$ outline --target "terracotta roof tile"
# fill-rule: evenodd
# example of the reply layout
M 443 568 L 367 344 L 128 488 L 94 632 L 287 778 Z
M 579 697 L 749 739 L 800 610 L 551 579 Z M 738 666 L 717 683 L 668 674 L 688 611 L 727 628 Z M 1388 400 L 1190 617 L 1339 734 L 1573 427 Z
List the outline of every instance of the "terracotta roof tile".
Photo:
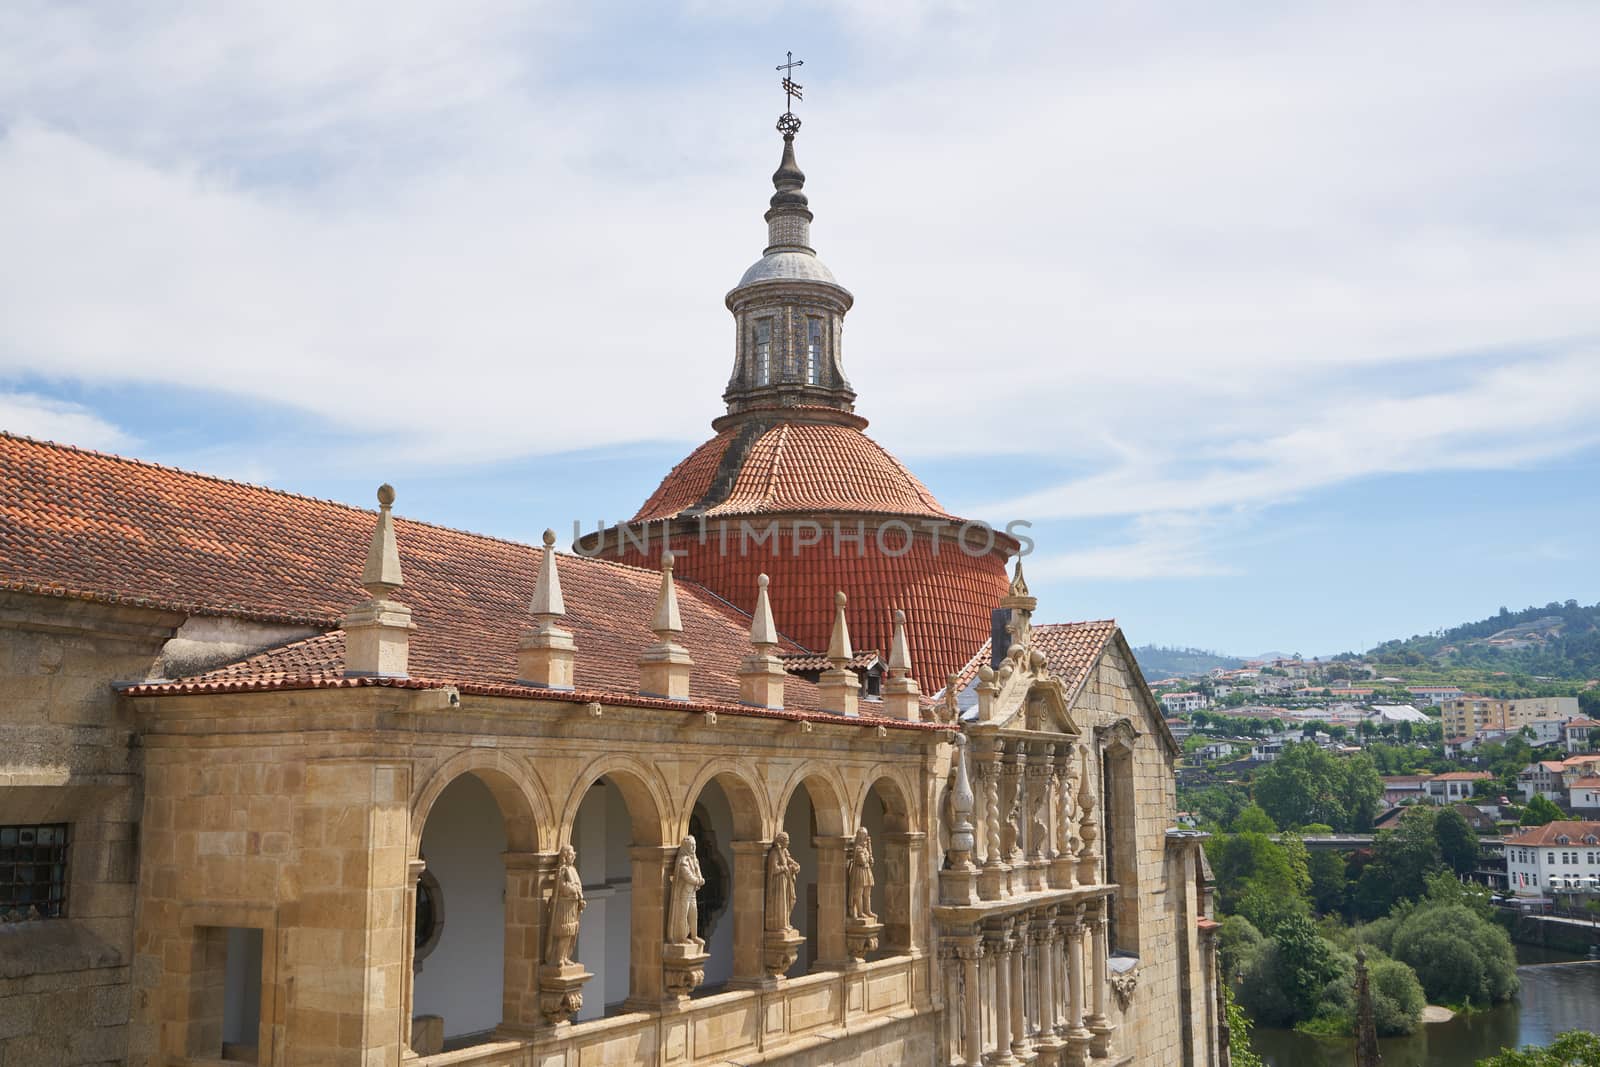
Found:
M 954 519 L 912 473 L 880 445 L 854 427 L 823 422 L 785 421 L 732 427 L 716 435 L 674 468 L 631 520 L 637 522 L 676 517 L 687 511 L 714 517 L 776 513 L 858 512 Z M 724 459 L 738 467 L 723 471 Z
M 1088 671 L 1098 660 L 1103 650 L 1118 629 L 1115 620 L 1090 621 L 1054 624 L 1033 624 L 1032 631 L 1033 646 L 1045 653 L 1049 670 L 1063 683 L 1069 694 L 1075 693 L 1087 679 Z M 980 666 L 991 659 L 991 642 L 986 642 L 958 673 L 956 687 L 963 690 L 975 677 Z
M 336 628 L 344 612 L 366 598 L 359 584 L 375 513 L 346 505 L 0 433 L 0 587 L 257 620 L 290 621 L 332 631 L 278 648 L 204 676 L 200 684 L 251 688 L 332 683 L 342 672 L 344 637 Z M 412 675 L 468 685 L 515 687 L 516 652 L 542 549 L 397 517 L 396 536 L 407 583 L 396 598 L 412 607 L 417 628 L 410 643 Z M 637 693 L 639 654 L 656 639 L 647 628 L 660 582 L 657 572 L 595 559 L 564 555 L 559 563 L 568 614 L 563 624 L 577 636 L 577 683 L 589 692 Z M 679 581 L 685 644 L 695 661 L 692 692 L 697 700 L 737 704 L 737 664 L 748 652 L 748 617 L 694 582 Z M 815 687 L 792 677 L 785 694 L 797 710 L 816 707 Z M 806 651 L 787 638 L 780 652 Z
M 1570 843 L 1586 843 L 1585 838 L 1592 836 L 1600 837 L 1600 821 L 1574 821 L 1559 820 L 1540 826 L 1523 828 L 1518 831 L 1513 831 L 1505 837 L 1505 843 L 1521 846 L 1544 846 L 1556 844 L 1559 836 L 1567 836 Z

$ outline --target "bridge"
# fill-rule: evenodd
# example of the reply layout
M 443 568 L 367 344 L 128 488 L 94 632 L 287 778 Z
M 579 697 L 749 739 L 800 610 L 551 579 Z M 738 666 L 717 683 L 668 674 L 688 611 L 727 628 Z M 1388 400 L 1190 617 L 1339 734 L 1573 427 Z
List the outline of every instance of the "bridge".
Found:
M 1302 841 L 1309 851 L 1332 851 L 1351 852 L 1370 848 L 1374 842 L 1375 834 L 1365 834 L 1287 835 L 1278 834 L 1272 836 L 1273 840 L 1280 841 L 1286 836 L 1295 837 Z M 1496 836 L 1482 836 L 1478 839 L 1480 847 L 1491 847 L 1503 844 L 1503 838 Z

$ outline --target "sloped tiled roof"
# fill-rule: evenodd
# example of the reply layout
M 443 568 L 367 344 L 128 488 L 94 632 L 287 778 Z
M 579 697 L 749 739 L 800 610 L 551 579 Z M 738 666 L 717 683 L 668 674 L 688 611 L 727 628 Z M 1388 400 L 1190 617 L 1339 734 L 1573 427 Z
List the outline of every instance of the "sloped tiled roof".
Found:
M 1505 836 L 1505 843 L 1520 846 L 1542 846 L 1556 844 L 1558 837 L 1566 836 L 1570 842 L 1585 843 L 1584 839 L 1592 835 L 1600 837 L 1600 821 L 1575 821 L 1557 820 L 1541 826 L 1524 828 Z
M 268 651 L 192 682 L 210 688 L 254 688 L 335 683 L 342 673 L 344 640 L 337 627 L 344 612 L 366 599 L 359 581 L 375 519 L 373 511 L 113 456 L 0 433 L 0 588 L 256 620 L 297 622 L 329 632 Z M 513 686 L 517 648 L 543 549 L 396 517 L 395 529 L 406 585 L 395 597 L 413 609 L 410 670 L 413 677 L 482 687 Z M 578 650 L 575 679 L 585 692 L 637 694 L 639 654 L 656 639 L 648 628 L 659 586 L 659 573 L 596 559 L 563 555 L 559 563 L 567 611 L 563 625 L 575 633 Z M 737 664 L 748 652 L 748 617 L 693 582 L 678 582 L 684 631 L 681 641 L 695 659 L 692 691 L 697 701 L 737 703 Z M 815 687 L 792 677 L 786 688 L 787 702 L 798 709 L 816 708 Z M 802 653 L 804 648 L 786 639 L 779 652 Z
M 1118 628 L 1114 620 L 1089 621 L 1053 624 L 1033 624 L 1032 629 L 1032 645 L 1046 654 L 1049 671 L 1061 681 L 1069 694 L 1081 688 L 1091 667 L 1097 662 L 1103 650 Z M 990 661 L 992 642 L 986 642 L 958 674 L 956 684 L 958 690 L 963 689 L 974 679 L 980 666 Z
M 631 521 L 640 522 L 676 517 L 687 511 L 712 517 L 781 513 L 856 512 L 952 519 L 923 484 L 889 452 L 855 427 L 823 421 L 747 422 L 722 431 L 673 468 Z

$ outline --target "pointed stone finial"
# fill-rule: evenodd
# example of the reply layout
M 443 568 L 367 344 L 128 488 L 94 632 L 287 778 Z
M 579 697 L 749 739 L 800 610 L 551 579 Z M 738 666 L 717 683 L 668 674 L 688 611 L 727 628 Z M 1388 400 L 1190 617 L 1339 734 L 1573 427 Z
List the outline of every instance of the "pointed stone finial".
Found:
M 884 683 L 883 694 L 884 715 L 913 722 L 921 720 L 921 691 L 915 679 L 910 676 L 911 662 L 906 629 L 906 618 L 904 610 L 895 610 L 889 662 L 889 679 Z
M 669 635 L 681 633 L 683 629 L 673 575 L 674 555 L 671 551 L 663 551 L 661 559 L 661 582 L 656 609 L 651 625 L 652 631 L 663 641 L 671 640 Z
M 854 655 L 850 640 L 845 610 L 847 599 L 846 593 L 840 591 L 835 594 L 835 614 L 829 646 L 826 655 L 828 659 L 836 668 L 847 666 Z
M 692 661 L 688 651 L 675 640 L 684 631 L 673 578 L 674 554 L 665 550 L 661 562 L 661 579 L 656 608 L 650 627 L 659 640 L 644 651 L 639 661 L 641 676 L 641 694 L 677 700 L 689 700 Z
M 565 615 L 564 602 L 559 578 L 555 549 L 556 533 L 548 527 L 543 534 L 544 549 L 530 609 L 535 618 L 553 618 Z
M 370 595 L 368 600 L 347 614 L 342 623 L 346 639 L 345 675 L 355 677 L 406 677 L 408 668 L 410 630 L 414 629 L 409 608 L 400 602 L 389 599 L 389 595 L 402 587 L 403 581 L 391 510 L 396 495 L 393 487 L 386 483 L 378 488 L 377 497 L 380 507 L 361 581 Z
M 536 625 L 521 636 L 518 648 L 518 679 L 520 684 L 559 690 L 574 689 L 575 645 L 572 634 L 555 623 L 565 613 L 554 544 L 556 539 L 555 531 L 547 529 L 543 536 L 544 547 L 530 609 Z
M 845 612 L 846 594 L 840 590 L 835 597 L 835 615 L 832 633 L 826 655 L 830 668 L 822 673 L 818 681 L 819 705 L 822 709 L 850 716 L 857 715 L 861 681 L 849 667 L 853 655 Z
M 378 519 L 369 547 L 368 555 L 362 578 L 362 585 L 375 597 L 381 597 L 402 587 L 403 580 L 394 531 L 391 509 L 395 499 L 395 492 L 392 486 L 386 483 L 378 487 L 377 496 L 380 507 Z
M 967 755 L 967 737 L 957 732 L 952 738 L 955 749 L 954 759 L 956 775 L 952 793 L 953 823 L 951 829 L 949 863 L 951 867 L 962 870 L 973 870 L 972 854 L 975 848 L 975 834 L 973 820 L 975 805 L 975 795 L 972 787 Z
M 765 573 L 758 577 L 758 595 L 752 617 L 750 637 L 753 652 L 742 661 L 739 670 L 741 702 L 753 706 L 769 708 L 782 708 L 786 672 L 774 651 L 779 641 L 772 615 L 768 594 L 769 578 Z
M 777 646 L 778 637 L 768 596 L 769 578 L 765 573 L 758 575 L 758 595 L 752 617 L 750 639 L 752 646 L 758 649 Z

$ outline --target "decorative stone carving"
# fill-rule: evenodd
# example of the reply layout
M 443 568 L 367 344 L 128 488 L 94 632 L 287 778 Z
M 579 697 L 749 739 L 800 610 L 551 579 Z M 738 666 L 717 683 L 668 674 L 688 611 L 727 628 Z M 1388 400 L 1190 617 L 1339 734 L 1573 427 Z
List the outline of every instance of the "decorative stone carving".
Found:
M 580 926 L 580 916 L 586 905 L 582 883 L 577 871 L 575 848 L 566 844 L 559 852 L 549 900 L 546 936 L 542 965 L 538 968 L 539 1010 L 551 1026 L 568 1024 L 583 1005 L 582 986 L 593 976 L 571 957 Z
M 664 990 L 669 998 L 684 999 L 704 981 L 704 965 L 709 957 L 705 950 L 705 943 L 698 931 L 697 891 L 705 882 L 697 856 L 696 843 L 691 835 L 682 839 L 673 863 L 667 918 L 667 941 L 663 948 Z
M 1097 802 L 1092 781 L 1085 762 L 1084 770 L 1080 775 L 1079 799 L 1078 838 L 1081 843 L 1079 854 L 1079 879 L 1082 883 L 1091 885 L 1099 883 L 1098 866 L 1098 853 L 1095 847 L 1099 832 L 1093 813 Z M 1088 749 L 1084 749 L 1087 760 Z
M 706 942 L 698 935 L 697 891 L 705 882 L 698 859 L 695 838 L 686 835 L 681 842 L 673 867 L 668 915 L 667 940 L 669 944 L 690 946 L 703 951 Z
M 1137 987 L 1140 972 L 1137 967 L 1129 970 L 1112 974 L 1109 979 L 1112 990 L 1122 1011 L 1127 1012 Z
M 857 829 L 847 862 L 848 915 L 851 920 L 873 920 L 877 918 L 871 907 L 872 890 L 876 882 L 873 866 L 874 861 L 870 836 L 865 827 Z
M 560 851 L 550 901 L 547 943 L 544 959 L 546 965 L 560 967 L 573 964 L 572 952 L 579 932 L 581 912 L 587 907 L 583 887 L 575 865 L 576 858 L 575 849 L 570 845 L 564 845 Z
M 793 858 L 789 848 L 789 834 L 781 831 L 776 834 L 767 856 L 764 919 L 763 967 L 769 976 L 775 978 L 783 977 L 794 964 L 805 939 L 792 925 L 791 918 L 796 899 L 796 879 L 801 867 Z
M 858 829 L 847 855 L 846 883 L 847 891 L 846 948 L 851 958 L 859 962 L 878 948 L 883 926 L 871 906 L 872 890 L 876 882 L 871 839 L 865 827 Z

